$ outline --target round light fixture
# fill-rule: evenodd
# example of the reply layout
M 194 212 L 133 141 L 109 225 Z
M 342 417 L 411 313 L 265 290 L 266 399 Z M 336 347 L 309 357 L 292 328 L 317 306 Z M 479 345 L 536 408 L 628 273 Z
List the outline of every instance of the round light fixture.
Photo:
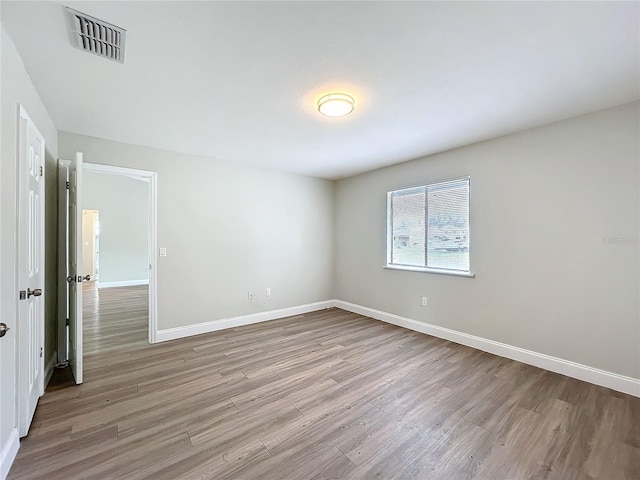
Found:
M 333 93 L 321 97 L 318 101 L 318 111 L 325 116 L 336 117 L 346 116 L 352 112 L 354 108 L 354 100 L 350 95 L 339 93 Z

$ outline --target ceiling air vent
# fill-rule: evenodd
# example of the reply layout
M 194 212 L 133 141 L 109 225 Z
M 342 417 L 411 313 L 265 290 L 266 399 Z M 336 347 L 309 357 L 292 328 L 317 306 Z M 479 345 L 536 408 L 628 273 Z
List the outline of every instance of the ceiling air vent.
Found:
M 77 48 L 85 51 L 124 64 L 125 50 L 126 30 L 67 7 L 66 8 L 68 21 L 70 30 L 72 45 Z

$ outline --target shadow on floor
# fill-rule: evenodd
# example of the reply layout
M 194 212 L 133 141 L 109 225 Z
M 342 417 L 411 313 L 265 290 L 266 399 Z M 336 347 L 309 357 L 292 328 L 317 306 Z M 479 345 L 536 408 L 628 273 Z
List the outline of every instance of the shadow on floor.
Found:
M 51 378 L 46 388 L 46 392 L 50 392 L 76 385 L 72 372 L 71 368 L 72 367 L 68 366 L 63 368 L 55 368 Z

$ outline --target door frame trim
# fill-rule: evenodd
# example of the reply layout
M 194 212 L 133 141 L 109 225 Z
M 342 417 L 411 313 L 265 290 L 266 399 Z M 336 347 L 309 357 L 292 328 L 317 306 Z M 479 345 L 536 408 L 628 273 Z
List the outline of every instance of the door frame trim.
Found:
M 40 259 L 43 285 L 41 287 L 43 292 L 39 299 L 42 308 L 39 316 L 37 330 L 38 342 L 41 353 L 39 359 L 42 382 L 38 387 L 39 398 L 44 394 L 45 384 L 44 334 L 45 324 L 45 299 L 47 294 L 44 283 L 46 279 L 45 264 L 45 191 L 45 181 L 44 170 L 46 162 L 46 146 L 44 137 L 23 106 L 18 103 L 17 156 L 16 162 L 17 172 L 16 205 L 16 260 L 14 266 L 15 283 L 17 290 L 21 290 L 25 285 L 20 284 L 24 281 L 21 269 L 21 260 L 24 247 L 20 245 L 21 233 L 25 220 L 21 215 L 25 200 L 24 195 L 27 182 L 23 163 L 26 159 L 25 147 L 26 143 L 26 130 L 23 125 L 31 124 L 42 143 L 42 173 L 40 187 L 40 209 L 41 213 L 40 230 L 38 237 Z M 17 384 L 16 421 L 19 435 L 24 436 L 28 433 L 32 418 L 27 419 L 25 415 L 25 408 L 28 404 L 24 383 L 27 376 L 25 370 L 29 364 L 23 360 L 24 353 L 23 344 L 24 327 L 20 323 L 23 307 L 16 290 L 15 293 L 17 325 L 16 346 L 16 372 Z
M 100 173 L 120 175 L 141 178 L 149 181 L 149 237 L 148 241 L 149 253 L 148 251 L 150 268 L 149 275 L 149 320 L 148 341 L 152 344 L 157 342 L 156 336 L 157 334 L 157 187 L 157 172 L 110 165 L 90 163 L 86 162 L 83 165 L 83 171 L 88 171 Z
M 66 186 L 68 179 L 68 171 L 71 161 L 59 159 L 57 164 L 58 172 L 58 189 L 57 193 L 58 201 L 58 232 L 57 236 L 58 248 L 58 263 L 56 275 L 58 301 L 57 324 L 57 363 L 62 364 L 67 362 L 69 358 L 68 347 L 68 335 L 66 321 L 68 317 L 68 284 L 65 279 L 66 279 L 68 272 L 68 194 Z M 64 227 L 61 224 L 61 218 L 66 219 Z M 66 196 L 66 201 L 63 201 L 62 194 Z

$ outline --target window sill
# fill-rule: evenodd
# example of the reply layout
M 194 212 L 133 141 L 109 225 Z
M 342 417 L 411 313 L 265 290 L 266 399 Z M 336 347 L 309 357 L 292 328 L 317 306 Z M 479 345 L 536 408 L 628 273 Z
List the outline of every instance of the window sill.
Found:
M 463 277 L 475 278 L 475 274 L 468 272 L 454 271 L 450 271 L 438 269 L 412 266 L 390 265 L 384 265 L 383 268 L 385 269 L 407 271 L 426 273 L 430 273 Z

